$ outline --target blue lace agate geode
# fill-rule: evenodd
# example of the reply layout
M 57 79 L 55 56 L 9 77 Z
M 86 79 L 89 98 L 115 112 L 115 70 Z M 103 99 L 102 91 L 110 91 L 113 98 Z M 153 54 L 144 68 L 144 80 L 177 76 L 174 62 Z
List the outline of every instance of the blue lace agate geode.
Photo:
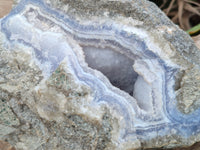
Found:
M 19 149 L 127 149 L 183 146 L 199 141 L 200 106 L 200 73 L 198 61 L 199 53 L 184 52 L 190 49 L 181 43 L 181 39 L 175 43 L 171 42 L 170 38 L 180 39 L 176 35 L 188 37 L 168 21 L 156 25 L 151 22 L 147 22 L 152 14 L 146 15 L 145 8 L 154 8 L 157 13 L 157 8 L 148 2 L 142 1 L 143 5 L 135 1 L 123 1 L 110 2 L 104 1 L 92 2 L 88 0 L 84 2 L 77 0 L 73 1 L 29 0 L 22 0 L 9 15 L 1 20 L 1 72 L 7 75 L 2 75 L 0 83 L 1 99 L 6 99 L 7 103 L 12 111 L 18 123 L 5 124 L 4 119 L 1 127 L 6 129 L 6 133 L 2 134 L 2 138 L 14 144 Z M 136 7 L 142 8 L 141 12 L 135 12 L 139 17 L 126 16 L 127 12 L 123 14 L 119 13 L 129 4 L 133 15 Z M 156 18 L 162 22 L 161 18 L 166 16 L 162 14 Z M 122 5 L 115 10 L 116 4 Z M 188 45 L 193 42 L 189 41 Z

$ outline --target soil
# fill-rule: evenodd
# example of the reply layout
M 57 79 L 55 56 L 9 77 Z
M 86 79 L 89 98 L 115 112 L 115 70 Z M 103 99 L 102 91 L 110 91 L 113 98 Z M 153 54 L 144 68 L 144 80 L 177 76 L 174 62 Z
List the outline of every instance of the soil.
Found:
M 0 0 L 0 18 L 4 17 L 6 15 L 10 12 L 12 8 L 13 0 Z

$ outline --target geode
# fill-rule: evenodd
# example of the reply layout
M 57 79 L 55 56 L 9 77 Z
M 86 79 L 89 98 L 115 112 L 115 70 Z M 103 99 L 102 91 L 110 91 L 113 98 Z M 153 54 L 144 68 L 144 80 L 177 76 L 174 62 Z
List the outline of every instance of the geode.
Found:
M 8 16 L 0 20 L 0 106 L 0 139 L 8 142 L 20 150 L 41 150 L 45 149 L 68 150 L 104 150 L 121 150 L 151 148 L 167 148 L 190 145 L 200 140 L 200 52 L 195 46 L 190 37 L 176 26 L 153 4 L 145 0 L 66 0 L 21 0 Z

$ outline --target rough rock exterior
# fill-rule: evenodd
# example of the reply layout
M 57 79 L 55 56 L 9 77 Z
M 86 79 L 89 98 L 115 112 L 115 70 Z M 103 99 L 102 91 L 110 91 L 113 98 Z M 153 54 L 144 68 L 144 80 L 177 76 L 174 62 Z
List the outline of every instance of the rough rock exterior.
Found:
M 168 20 L 166 16 L 153 4 L 144 0 L 117 0 L 113 1 L 103 0 L 22 0 L 7 17 L 0 20 L 0 109 L 0 139 L 8 142 L 20 150 L 41 150 L 45 149 L 68 150 L 124 150 L 150 148 L 170 148 L 191 145 L 200 140 L 200 52 L 194 45 L 189 36 Z

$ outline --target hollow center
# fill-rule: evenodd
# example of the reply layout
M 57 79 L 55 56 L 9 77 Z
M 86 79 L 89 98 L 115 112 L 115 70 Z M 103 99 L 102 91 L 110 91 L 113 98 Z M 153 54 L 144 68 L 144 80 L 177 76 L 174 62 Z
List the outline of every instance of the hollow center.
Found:
M 133 95 L 134 85 L 138 75 L 135 71 L 134 73 L 133 67 L 134 61 L 129 58 L 126 56 L 120 53 L 115 51 L 110 48 L 105 48 L 87 47 L 83 47 L 83 50 L 85 54 L 85 59 L 88 64 L 88 66 L 99 71 L 100 71 L 108 78 L 112 85 L 130 94 L 131 95 Z

